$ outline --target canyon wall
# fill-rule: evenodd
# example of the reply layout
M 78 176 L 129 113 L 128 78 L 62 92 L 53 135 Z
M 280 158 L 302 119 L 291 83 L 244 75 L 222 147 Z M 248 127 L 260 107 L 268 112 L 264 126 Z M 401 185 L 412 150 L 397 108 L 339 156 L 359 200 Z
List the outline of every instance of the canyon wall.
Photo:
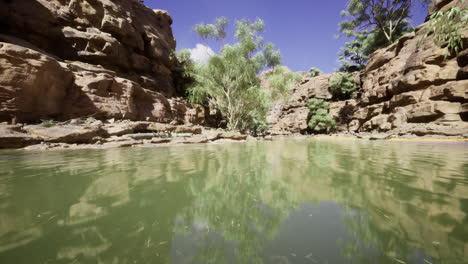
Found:
M 183 69 L 173 54 L 176 46 L 171 27 L 172 19 L 166 11 L 150 9 L 136 0 L 10 0 L 0 2 L 0 122 L 36 122 L 42 119 L 65 120 L 78 117 L 91 116 L 100 119 L 124 119 L 162 122 L 206 124 L 205 113 L 209 110 L 199 106 L 189 106 L 183 98 L 185 92 L 183 88 L 181 74 Z
M 268 118 L 272 133 L 282 135 L 308 132 L 307 122 L 309 117 L 307 105 L 310 98 L 320 98 L 330 101 L 330 113 L 337 122 L 337 132 L 381 132 L 397 134 L 456 136 L 468 135 L 468 29 L 463 29 L 463 40 L 465 49 L 457 55 L 450 54 L 446 49 L 441 48 L 434 44 L 431 33 L 426 37 L 429 30 L 428 21 L 414 31 L 405 35 L 389 47 L 376 51 L 371 57 L 365 69 L 359 73 L 354 73 L 355 81 L 360 84 L 360 89 L 354 94 L 353 99 L 344 101 L 334 100 L 330 92 L 329 81 L 333 73 L 312 78 L 305 75 L 299 86 L 294 89 L 288 99 L 275 105 L 269 113 Z M 456 1 L 438 1 L 433 2 L 428 9 L 430 13 L 440 10 L 445 10 L 458 2 Z
M 38 122 L 46 119 L 63 120 L 91 116 L 98 119 L 122 119 L 179 124 L 216 125 L 220 117 L 219 112 L 197 105 L 191 105 L 186 102 L 182 74 L 183 68 L 173 54 L 176 44 L 171 27 L 172 19 L 167 12 L 160 10 L 151 10 L 136 0 L 6 0 L 0 2 L 0 122 Z M 275 104 L 268 115 L 272 133 L 281 135 L 310 132 L 307 125 L 309 114 L 306 103 L 312 98 L 321 98 L 330 101 L 330 113 L 338 123 L 338 132 L 381 132 L 401 134 L 461 136 L 468 132 L 468 49 L 463 50 L 456 56 L 435 45 L 431 36 L 424 38 L 429 30 L 426 22 L 391 45 L 374 53 L 365 70 L 353 75 L 360 88 L 352 99 L 344 101 L 335 100 L 330 92 L 329 81 L 333 73 L 312 78 L 304 74 L 303 80 L 291 93 L 287 100 Z M 435 0 L 429 7 L 430 13 L 440 10 L 445 10 L 458 2 L 448 0 Z M 464 29 L 464 46 L 468 48 L 468 30 Z

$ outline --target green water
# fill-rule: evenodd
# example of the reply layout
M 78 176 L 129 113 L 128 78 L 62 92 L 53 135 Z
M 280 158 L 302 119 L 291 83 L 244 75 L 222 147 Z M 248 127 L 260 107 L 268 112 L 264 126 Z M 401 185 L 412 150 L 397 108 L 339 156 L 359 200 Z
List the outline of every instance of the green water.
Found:
M 468 263 L 468 145 L 460 143 L 415 143 L 313 140 L 309 139 L 289 139 L 271 142 L 198 145 L 169 147 L 78 151 L 26 152 L 0 152 L 0 264 L 35 263 L 176 263 L 314 263 L 318 264 L 365 263 L 454 263 Z

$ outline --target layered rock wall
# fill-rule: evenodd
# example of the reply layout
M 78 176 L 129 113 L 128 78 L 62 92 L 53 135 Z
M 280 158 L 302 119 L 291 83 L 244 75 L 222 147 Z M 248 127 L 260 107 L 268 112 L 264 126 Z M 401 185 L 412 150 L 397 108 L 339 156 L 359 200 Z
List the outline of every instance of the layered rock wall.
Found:
M 173 54 L 176 44 L 171 27 L 172 19 L 167 12 L 160 10 L 151 10 L 136 0 L 16 0 L 12 1 L 0 1 L 0 121 L 33 122 L 43 119 L 57 119 L 62 120 L 85 116 L 91 116 L 101 119 L 111 118 L 165 122 L 206 124 L 205 115 L 209 115 L 209 110 L 202 107 L 191 107 L 180 97 L 185 94 L 180 83 L 180 66 Z
M 405 35 L 395 43 L 388 47 L 377 51 L 373 54 L 365 69 L 356 78 L 356 82 L 361 85 L 353 100 L 341 101 L 332 100 L 328 83 L 331 75 L 324 75 L 313 78 L 305 77 L 302 82 L 292 93 L 291 97 L 287 101 L 277 104 L 269 114 L 272 134 L 282 134 L 303 133 L 307 132 L 307 121 L 308 117 L 307 103 L 310 98 L 322 98 L 330 101 L 330 113 L 337 122 L 339 131 L 352 132 L 390 132 L 400 134 L 459 136 L 468 134 L 468 49 L 463 50 L 457 55 L 450 54 L 446 49 L 441 48 L 434 44 L 431 33 L 426 37 L 429 30 L 428 22 L 419 27 L 413 32 Z M 440 9 L 446 9 L 458 1 L 434 1 L 431 5 L 430 12 Z M 468 29 L 463 29 L 463 35 L 464 47 L 468 47 Z

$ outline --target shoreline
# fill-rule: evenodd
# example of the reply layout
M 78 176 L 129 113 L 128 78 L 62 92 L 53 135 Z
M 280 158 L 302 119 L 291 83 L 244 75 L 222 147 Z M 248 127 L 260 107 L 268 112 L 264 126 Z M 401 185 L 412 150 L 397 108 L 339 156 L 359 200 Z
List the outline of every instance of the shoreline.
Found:
M 378 141 L 401 142 L 459 142 L 468 143 L 468 138 L 459 138 L 429 137 L 425 137 L 417 136 L 413 137 L 401 136 L 397 136 L 389 138 L 384 139 L 372 138 L 372 136 L 368 136 L 368 138 L 361 138 L 357 136 L 352 135 L 348 136 L 342 135 L 336 135 L 330 134 L 332 135 L 318 135 L 313 137 L 317 139 L 325 139 L 348 140 L 357 140 L 374 141 Z
M 235 131 L 190 125 L 174 125 L 162 123 L 139 121 L 107 121 L 103 122 L 92 118 L 84 120 L 73 120 L 51 126 L 22 124 L 16 125 L 0 124 L 0 150 L 18 150 L 35 151 L 63 149 L 64 150 L 102 149 L 140 147 L 149 147 L 170 146 L 192 144 L 218 144 L 227 142 L 270 141 L 285 138 L 328 140 L 357 140 L 401 142 L 447 142 L 468 143 L 468 139 L 465 135 L 461 136 L 455 135 L 451 136 L 428 134 L 421 136 L 409 133 L 399 134 L 361 132 L 363 133 L 340 133 L 316 135 L 288 134 L 281 135 L 277 134 L 255 137 Z
M 0 153 L 4 152 L 23 151 L 31 152 L 42 151 L 82 150 L 99 150 L 131 148 L 150 148 L 192 145 L 220 144 L 231 143 L 249 143 L 256 142 L 273 141 L 285 139 L 303 139 L 322 140 L 345 141 L 377 141 L 419 143 L 457 143 L 468 144 L 468 139 L 464 138 L 420 137 L 409 138 L 403 136 L 384 139 L 372 138 L 372 135 L 368 138 L 363 138 L 353 135 L 340 135 L 333 134 L 329 135 L 289 135 L 258 137 L 253 137 L 244 135 L 240 138 L 235 139 L 225 138 L 219 138 L 208 140 L 204 137 L 200 141 L 200 135 L 194 135 L 183 138 L 167 138 L 168 142 L 154 143 L 147 140 L 128 140 L 117 142 L 110 142 L 102 144 L 79 144 L 57 143 L 45 142 L 21 148 L 16 148 L 0 149 Z

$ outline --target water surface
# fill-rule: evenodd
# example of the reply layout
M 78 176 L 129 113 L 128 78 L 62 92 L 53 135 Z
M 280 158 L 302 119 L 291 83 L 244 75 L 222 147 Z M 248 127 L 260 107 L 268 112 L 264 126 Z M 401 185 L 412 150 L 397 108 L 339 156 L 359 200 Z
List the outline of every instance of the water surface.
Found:
M 451 264 L 468 263 L 468 146 L 464 144 L 394 142 L 338 141 L 303 139 L 287 139 L 271 142 L 198 145 L 148 148 L 77 151 L 27 152 L 0 152 L 0 264 L 39 263 L 173 263 L 177 264 L 192 263 L 314 263 L 318 264 L 365 263 L 446 263 Z

